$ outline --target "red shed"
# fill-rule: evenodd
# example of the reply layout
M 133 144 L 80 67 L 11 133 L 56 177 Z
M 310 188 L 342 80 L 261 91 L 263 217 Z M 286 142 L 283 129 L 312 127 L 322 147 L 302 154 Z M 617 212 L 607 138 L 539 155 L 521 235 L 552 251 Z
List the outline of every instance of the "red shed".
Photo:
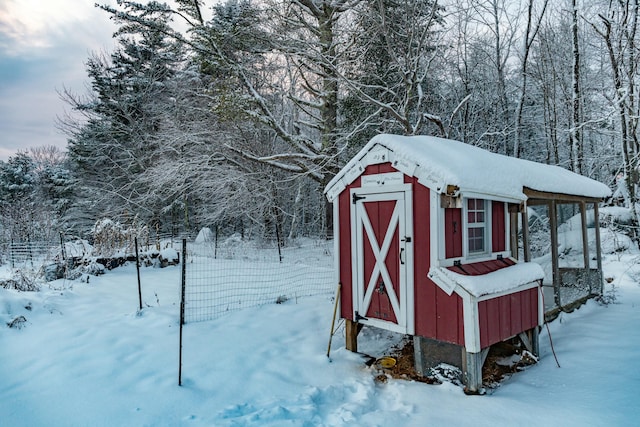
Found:
M 488 348 L 495 343 L 517 336 L 536 354 L 539 328 L 544 317 L 540 288 L 544 273 L 539 264 L 517 261 L 517 212 L 524 212 L 531 195 L 565 196 L 595 201 L 609 195 L 609 188 L 600 183 L 561 168 L 499 155 L 456 141 L 424 136 L 405 137 L 392 135 L 377 135 L 327 185 L 325 192 L 334 209 L 334 231 L 337 281 L 342 284 L 340 310 L 347 326 L 347 348 L 357 352 L 357 335 L 362 325 L 368 325 L 414 336 L 417 369 L 419 373 L 442 362 L 460 366 L 469 392 L 477 392 L 481 386 L 481 371 Z

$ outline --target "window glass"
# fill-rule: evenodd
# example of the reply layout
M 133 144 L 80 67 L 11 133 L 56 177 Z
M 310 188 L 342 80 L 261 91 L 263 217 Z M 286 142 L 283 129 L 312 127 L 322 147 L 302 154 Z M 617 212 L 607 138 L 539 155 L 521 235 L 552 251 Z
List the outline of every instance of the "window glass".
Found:
M 468 249 L 469 254 L 473 254 L 485 252 L 486 248 L 486 226 L 485 219 L 486 215 L 485 208 L 485 201 L 482 199 L 467 199 L 467 227 Z

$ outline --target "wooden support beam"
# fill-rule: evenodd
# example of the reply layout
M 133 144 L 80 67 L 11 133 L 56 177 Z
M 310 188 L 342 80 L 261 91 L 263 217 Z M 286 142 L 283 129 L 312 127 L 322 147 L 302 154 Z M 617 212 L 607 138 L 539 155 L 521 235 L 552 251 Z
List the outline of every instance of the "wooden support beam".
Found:
M 540 357 L 540 350 L 539 337 L 540 327 L 536 326 L 530 330 L 531 336 L 532 351 L 530 352 L 536 357 Z
M 464 372 L 465 394 L 479 394 L 483 393 L 482 380 L 482 368 L 483 366 L 490 347 L 488 347 L 477 353 L 464 352 Z
M 523 344 L 525 345 L 526 349 L 536 357 L 539 357 L 539 330 L 538 325 L 530 330 L 522 332 L 518 335 Z
M 520 333 L 519 332 L 518 336 L 525 347 L 529 352 L 532 352 L 533 347 L 531 342 L 530 335 L 529 331 L 524 331 Z
M 588 240 L 587 221 L 587 208 L 585 202 L 581 202 L 579 205 L 580 207 L 582 230 L 583 254 L 584 263 L 584 267 L 587 271 L 590 267 L 590 261 Z
M 362 326 L 358 323 L 352 320 L 346 319 L 345 321 L 346 349 L 353 352 L 358 352 L 357 345 L 357 336 L 360 331 Z
M 561 305 L 559 289 L 560 291 L 561 281 L 559 266 L 558 239 L 557 208 L 556 201 L 552 200 L 549 207 L 550 230 L 551 234 L 551 249 L 554 295 L 554 299 L 556 307 L 560 307 Z
M 522 189 L 524 193 L 529 199 L 537 199 L 549 201 L 553 200 L 557 202 L 567 202 L 571 203 L 590 202 L 598 202 L 602 200 L 600 198 L 596 198 L 585 196 L 557 193 L 546 192 L 535 190 L 526 187 Z
M 518 238 L 518 211 L 509 210 L 510 224 L 510 247 L 511 255 L 516 261 L 519 257 Z
M 596 250 L 597 268 L 599 272 L 600 280 L 600 295 L 602 295 L 604 291 L 604 285 L 602 264 L 601 241 L 600 229 L 599 222 L 599 208 L 598 203 L 594 203 L 594 214 L 595 228 Z

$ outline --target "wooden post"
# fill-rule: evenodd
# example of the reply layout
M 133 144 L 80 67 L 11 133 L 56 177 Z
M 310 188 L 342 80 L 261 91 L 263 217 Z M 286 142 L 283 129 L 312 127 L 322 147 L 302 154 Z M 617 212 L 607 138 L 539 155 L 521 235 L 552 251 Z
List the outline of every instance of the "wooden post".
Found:
M 581 214 L 582 231 L 583 247 L 584 269 L 588 272 L 590 269 L 590 262 L 588 242 L 587 220 L 586 205 L 585 201 L 579 203 Z
M 540 329 L 537 325 L 535 327 L 531 329 L 531 334 L 532 354 L 536 357 L 540 357 L 540 356 L 539 333 Z
M 464 374 L 463 372 L 465 387 L 465 394 L 478 394 L 482 393 L 482 368 L 490 347 L 488 347 L 477 353 L 470 353 L 465 351 L 463 354 L 464 362 Z
M 532 353 L 535 357 L 539 357 L 539 329 L 537 325 L 535 327 L 527 331 L 522 332 L 518 334 L 519 337 L 527 350 Z
M 357 336 L 360 330 L 359 325 L 357 322 L 347 319 L 345 321 L 346 349 L 353 352 L 357 352 Z
M 604 291 L 604 285 L 602 264 L 601 243 L 601 239 L 599 223 L 599 207 L 597 201 L 594 204 L 594 214 L 596 241 L 596 249 L 597 267 L 599 272 L 600 286 L 600 294 L 602 295 Z
M 553 276 L 554 296 L 554 300 L 556 307 L 561 307 L 560 292 L 559 294 L 561 283 L 559 264 L 558 244 L 557 221 L 557 208 L 555 200 L 551 200 L 549 207 L 550 230 L 551 234 L 551 246 L 552 266 Z

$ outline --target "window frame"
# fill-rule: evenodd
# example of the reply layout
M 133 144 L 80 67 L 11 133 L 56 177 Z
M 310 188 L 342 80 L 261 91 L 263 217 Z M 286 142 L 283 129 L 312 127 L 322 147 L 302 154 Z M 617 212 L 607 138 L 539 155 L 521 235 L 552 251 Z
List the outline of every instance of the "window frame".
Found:
M 463 222 L 464 226 L 463 243 L 463 256 L 468 259 L 483 257 L 492 254 L 492 206 L 489 200 L 476 197 L 464 198 L 463 205 Z M 470 229 L 482 229 L 484 234 L 482 238 L 484 245 L 482 250 L 471 251 L 470 246 Z M 483 222 L 470 222 L 470 215 L 478 216 L 479 212 L 483 214 Z M 475 205 L 472 209 L 468 206 L 473 199 Z M 479 201 L 482 205 L 481 211 L 477 205 Z

